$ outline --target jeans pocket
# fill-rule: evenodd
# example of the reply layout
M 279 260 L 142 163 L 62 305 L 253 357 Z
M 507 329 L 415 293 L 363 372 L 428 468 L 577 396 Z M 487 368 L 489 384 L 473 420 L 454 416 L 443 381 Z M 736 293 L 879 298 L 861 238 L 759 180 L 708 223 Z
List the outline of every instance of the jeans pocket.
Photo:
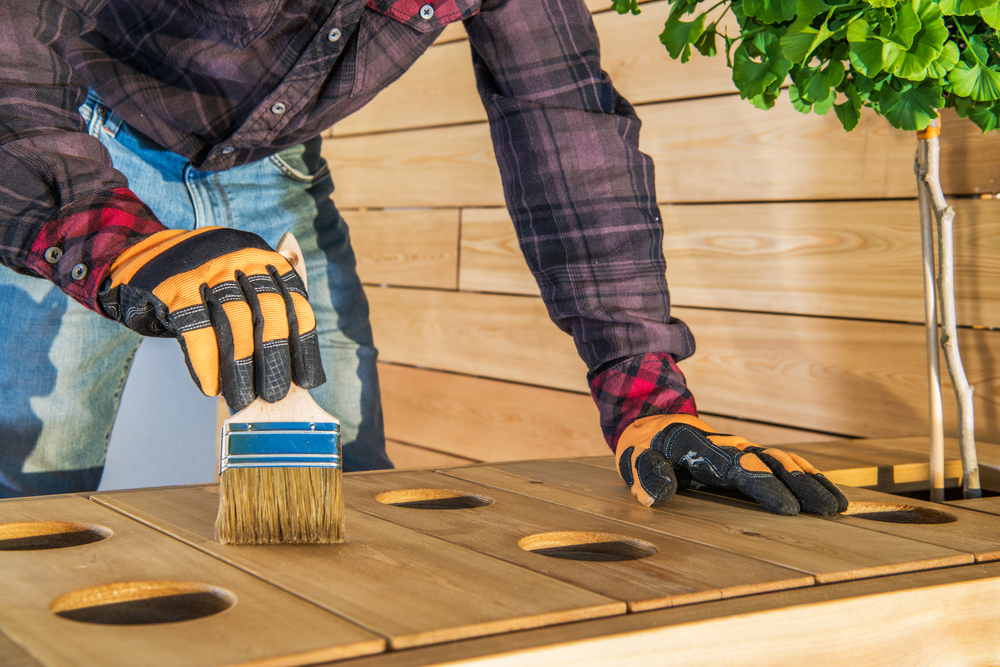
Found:
M 329 175 L 329 169 L 327 164 L 320 154 L 321 136 L 283 150 L 267 159 L 282 175 L 299 182 L 311 184 Z

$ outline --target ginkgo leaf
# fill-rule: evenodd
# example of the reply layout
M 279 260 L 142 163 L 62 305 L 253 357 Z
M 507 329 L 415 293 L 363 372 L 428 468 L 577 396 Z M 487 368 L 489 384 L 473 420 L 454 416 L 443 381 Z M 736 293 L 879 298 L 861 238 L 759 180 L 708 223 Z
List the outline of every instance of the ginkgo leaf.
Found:
M 791 20 L 796 16 L 797 0 L 743 0 L 742 5 L 743 12 L 747 15 L 755 18 L 763 24 L 772 24 Z
M 878 94 L 878 108 L 880 113 L 896 128 L 908 131 L 924 130 L 937 115 L 936 109 L 943 107 L 945 102 L 940 86 L 925 81 L 920 84 L 904 84 L 903 91 L 897 91 L 889 85 L 883 85 Z
M 999 0 L 941 0 L 940 4 L 940 8 L 944 15 L 971 15 L 979 10 L 997 5 Z
M 999 3 L 980 9 L 979 12 L 980 17 L 991 27 L 995 30 L 1000 29 L 1000 1 Z
M 742 44 L 735 50 L 733 66 L 733 80 L 740 92 L 742 98 L 749 99 L 762 94 L 776 80 L 776 76 L 771 70 L 767 61 L 757 62 L 750 58 L 744 45 Z
M 973 66 L 961 61 L 948 73 L 948 79 L 952 84 L 954 94 L 963 97 L 969 97 L 978 102 L 984 102 L 1000 100 L 1000 72 L 982 66 L 977 63 Z
M 683 57 L 685 51 L 690 55 L 690 44 L 698 39 L 704 31 L 705 12 L 689 22 L 679 20 L 680 12 L 674 7 L 667 20 L 663 31 L 660 35 L 660 41 L 667 49 L 670 56 L 675 59 L 681 57 L 685 63 L 688 59 Z
M 959 50 L 956 44 L 951 41 L 947 41 L 944 45 L 942 52 L 928 67 L 926 73 L 927 78 L 939 79 L 945 77 L 948 72 L 955 66 L 959 59 Z
M 920 81 L 926 79 L 928 66 L 940 56 L 949 35 L 948 29 L 943 19 L 941 10 L 933 0 L 913 0 L 911 5 L 916 12 L 922 27 L 913 37 L 911 47 L 901 52 L 891 68 L 885 68 L 897 76 L 911 80 Z
M 811 53 L 823 42 L 834 33 L 828 27 L 828 21 L 831 10 L 826 19 L 818 28 L 813 28 L 810 24 L 812 18 L 805 18 L 801 14 L 789 28 L 785 35 L 781 37 L 782 52 L 787 59 L 794 63 L 801 63 L 806 61 Z

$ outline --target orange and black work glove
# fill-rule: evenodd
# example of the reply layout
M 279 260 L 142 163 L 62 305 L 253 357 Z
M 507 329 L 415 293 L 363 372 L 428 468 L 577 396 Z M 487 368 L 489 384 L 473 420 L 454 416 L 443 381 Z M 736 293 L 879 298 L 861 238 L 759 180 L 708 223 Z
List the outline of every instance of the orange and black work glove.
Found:
M 753 498 L 766 509 L 776 514 L 793 515 L 802 512 L 819 515 L 831 515 L 847 510 L 848 501 L 838 488 L 802 457 L 776 449 L 760 447 L 738 436 L 717 433 L 700 419 L 687 415 L 651 415 L 635 420 L 620 436 L 617 448 L 619 472 L 641 504 L 649 506 L 662 505 L 671 499 L 677 489 L 705 485 L 736 489 Z
M 100 288 L 99 300 L 107 315 L 144 336 L 178 337 L 192 378 L 205 395 L 223 394 L 231 410 L 241 410 L 258 395 L 270 403 L 286 396 L 291 380 L 308 389 L 325 382 L 313 313 L 301 280 L 288 262 L 255 234 L 227 228 L 210 227 L 193 231 L 167 230 L 156 233 L 128 249 L 114 261 Z

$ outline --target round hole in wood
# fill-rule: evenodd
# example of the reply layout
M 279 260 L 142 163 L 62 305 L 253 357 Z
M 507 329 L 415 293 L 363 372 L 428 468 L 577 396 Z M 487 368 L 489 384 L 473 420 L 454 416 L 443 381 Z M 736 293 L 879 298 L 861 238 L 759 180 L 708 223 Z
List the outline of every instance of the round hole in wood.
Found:
M 63 618 L 80 622 L 109 625 L 140 625 L 170 623 L 204 618 L 226 610 L 234 604 L 236 599 L 232 593 L 220 588 L 200 583 L 171 581 L 135 581 L 114 583 L 81 589 L 62 595 L 51 602 L 50 611 Z
M 454 490 L 442 489 L 422 488 L 424 489 L 403 489 L 384 492 L 377 495 L 376 500 L 381 503 L 400 507 L 418 509 L 446 510 L 453 509 L 469 509 L 487 506 L 493 503 L 493 499 L 483 495 Z
M 571 560 L 594 561 L 608 562 L 637 560 L 650 557 L 657 553 L 657 547 L 650 543 L 637 539 L 616 534 L 574 531 L 559 531 L 531 535 L 523 538 L 518 543 L 519 547 L 527 551 L 546 556 Z
M 958 520 L 955 515 L 940 510 L 910 505 L 886 502 L 867 502 L 851 502 L 848 509 L 844 514 L 875 521 L 894 523 L 919 524 L 941 524 L 954 522 Z
M 88 523 L 53 521 L 32 521 L 0 524 L 0 551 L 22 551 L 55 549 L 79 546 L 101 541 L 111 536 L 113 531 L 105 527 Z

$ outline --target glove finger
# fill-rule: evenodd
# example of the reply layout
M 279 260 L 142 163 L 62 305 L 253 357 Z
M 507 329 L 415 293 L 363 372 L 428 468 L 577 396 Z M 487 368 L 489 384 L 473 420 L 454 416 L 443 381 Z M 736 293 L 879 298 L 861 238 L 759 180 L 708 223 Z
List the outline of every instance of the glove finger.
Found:
M 772 513 L 788 516 L 798 514 L 802 508 L 798 499 L 758 456 L 750 451 L 739 455 L 730 477 L 737 489 L 756 500 L 761 506 Z
M 773 449 L 766 449 L 757 452 L 758 456 L 791 491 L 799 501 L 802 511 L 811 514 L 827 516 L 838 513 L 839 499 L 822 484 L 801 469 L 787 453 Z
M 287 315 L 288 329 L 288 341 L 292 378 L 298 385 L 308 389 L 319 386 L 324 383 L 326 379 L 321 360 L 315 317 L 300 278 L 294 270 L 280 276 L 275 267 L 269 265 L 267 269 L 283 300 Z
M 843 512 L 847 510 L 849 505 L 849 501 L 835 484 L 826 478 L 821 472 L 805 459 L 789 451 L 788 454 L 799 466 L 806 473 L 819 483 L 831 493 L 837 501 L 838 505 L 838 512 Z
M 669 461 L 657 451 L 647 448 L 638 449 L 630 446 L 623 451 L 619 458 L 619 473 L 639 502 L 646 506 L 660 506 L 672 499 L 677 489 L 677 478 Z
M 251 316 L 247 305 L 237 285 L 231 282 L 220 285 L 213 289 L 206 284 L 201 285 L 201 295 L 216 342 L 215 366 L 216 382 L 221 384 L 221 391 L 231 411 L 239 411 L 251 403 L 255 395 L 253 389 L 254 364 L 252 346 L 248 344 L 247 332 L 251 327 Z M 219 393 L 218 387 L 214 393 Z
M 288 346 L 288 316 L 279 291 L 269 275 L 261 274 L 248 276 L 237 270 L 236 277 L 251 312 L 253 325 L 252 331 L 254 364 L 254 386 L 257 394 L 264 400 L 273 403 L 287 395 L 291 380 L 291 370 Z

